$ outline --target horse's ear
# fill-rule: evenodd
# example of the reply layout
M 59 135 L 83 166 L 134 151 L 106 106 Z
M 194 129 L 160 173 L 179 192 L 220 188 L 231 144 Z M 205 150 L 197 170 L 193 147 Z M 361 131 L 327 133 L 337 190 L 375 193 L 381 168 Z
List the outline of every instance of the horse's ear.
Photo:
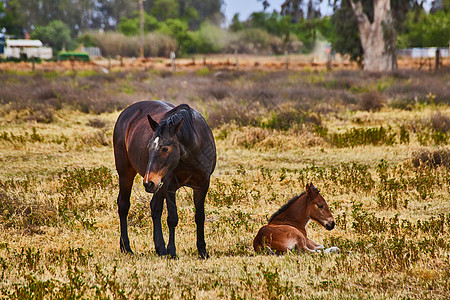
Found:
M 310 184 L 306 184 L 306 192 L 308 196 L 311 196 L 312 194 L 312 187 L 314 187 L 311 182 Z
M 156 129 L 159 125 L 156 121 L 155 122 L 149 114 L 146 116 L 148 116 L 148 120 L 151 127 L 153 131 L 156 131 Z
M 172 125 L 171 124 L 170 131 L 170 135 L 173 136 L 179 131 L 184 121 L 184 118 L 181 118 L 179 121 Z

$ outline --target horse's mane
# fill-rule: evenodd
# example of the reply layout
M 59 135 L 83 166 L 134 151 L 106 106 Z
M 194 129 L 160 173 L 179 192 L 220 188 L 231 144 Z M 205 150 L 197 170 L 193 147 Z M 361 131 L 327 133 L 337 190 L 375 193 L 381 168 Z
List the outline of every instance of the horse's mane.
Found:
M 160 122 L 158 127 L 155 132 L 155 136 L 161 135 L 163 129 L 167 127 L 167 128 L 176 123 L 182 118 L 184 119 L 183 123 L 180 129 L 177 134 L 179 140 L 182 144 L 186 144 L 188 141 L 192 141 L 195 137 L 193 136 L 196 135 L 195 129 L 193 121 L 193 110 L 188 104 L 182 104 L 174 108 L 164 114 Z
M 299 195 L 297 195 L 292 198 L 285 204 L 276 212 L 270 217 L 269 222 L 269 223 L 273 221 L 275 217 L 276 217 L 283 212 L 292 204 L 299 198 L 305 194 L 306 194 L 306 191 L 304 191 Z M 313 187 L 312 190 L 316 192 L 320 192 L 319 191 L 317 188 Z

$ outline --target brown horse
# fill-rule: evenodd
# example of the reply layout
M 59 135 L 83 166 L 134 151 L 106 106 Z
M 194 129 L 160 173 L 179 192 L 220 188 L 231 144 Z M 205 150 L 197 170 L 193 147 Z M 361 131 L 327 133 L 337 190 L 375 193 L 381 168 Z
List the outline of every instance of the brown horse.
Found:
M 113 139 L 116 168 L 119 176 L 119 194 L 117 199 L 121 233 L 120 242 L 120 248 L 122 252 L 132 253 L 127 232 L 127 217 L 130 206 L 130 196 L 134 178 L 138 172 L 143 178 L 143 184 L 146 191 L 153 194 L 151 202 L 151 212 L 153 223 L 153 235 L 156 252 L 159 256 L 168 255 L 172 258 L 176 257 L 175 236 L 175 228 L 178 223 L 178 216 L 175 198 L 176 192 L 181 186 L 192 187 L 195 209 L 195 220 L 197 227 L 197 246 L 200 258 L 208 258 L 204 236 L 204 224 L 205 218 L 204 203 L 210 182 L 210 177 L 215 168 L 216 160 L 216 149 L 212 131 L 201 114 L 185 104 L 176 107 L 168 102 L 160 101 L 142 101 L 134 104 L 126 108 L 119 116 L 114 128 Z M 162 232 L 161 219 L 164 199 L 166 199 L 168 216 L 167 221 L 169 229 L 169 240 L 166 248 Z
M 254 249 L 258 253 L 268 252 L 280 254 L 290 250 L 315 252 L 316 250 L 323 249 L 323 245 L 317 243 L 307 237 L 306 227 L 311 218 L 316 221 L 328 230 L 332 230 L 335 226 L 335 221 L 326 202 L 312 183 L 306 185 L 306 192 L 294 197 L 271 216 L 268 225 L 262 227 L 259 231 L 253 242 Z M 334 247 L 330 252 L 339 250 Z

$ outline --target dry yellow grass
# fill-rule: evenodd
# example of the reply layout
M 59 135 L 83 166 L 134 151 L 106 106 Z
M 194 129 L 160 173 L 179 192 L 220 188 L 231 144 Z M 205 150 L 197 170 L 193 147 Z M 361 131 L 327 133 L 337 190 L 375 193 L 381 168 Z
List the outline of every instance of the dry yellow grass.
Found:
M 154 252 L 149 202 L 151 197 L 143 190 L 141 177 L 137 176 L 131 197 L 132 207 L 129 216 L 131 246 L 137 255 L 131 256 L 119 252 L 119 222 L 115 203 L 118 191 L 111 140 L 112 129 L 119 112 L 91 115 L 68 110 L 58 112 L 53 123 L 12 122 L 16 118 L 9 114 L 0 120 L 0 295 L 5 298 L 37 299 L 43 298 L 182 299 L 223 299 L 362 298 L 423 298 L 446 299 L 450 292 L 450 218 L 449 169 L 445 165 L 415 168 L 411 163 L 412 154 L 423 147 L 412 130 L 410 142 L 390 145 L 359 145 L 352 147 L 335 147 L 323 136 L 306 127 L 280 131 L 265 128 L 243 127 L 228 124 L 214 130 L 217 142 L 218 162 L 206 203 L 206 243 L 211 258 L 205 261 L 197 259 L 195 223 L 191 192 L 188 188 L 179 190 L 177 200 L 180 219 L 176 235 L 178 260 L 158 258 Z M 295 194 L 303 192 L 305 183 L 311 181 L 320 189 L 337 221 L 338 227 L 330 233 L 315 223 L 310 223 L 309 232 L 313 239 L 328 246 L 339 246 L 343 252 L 335 255 L 291 253 L 284 256 L 255 255 L 252 246 L 253 237 L 271 214 Z M 421 118 L 428 118 L 437 108 L 430 106 L 410 111 L 402 111 L 385 108 L 379 112 L 346 112 L 324 118 L 322 125 L 337 134 L 355 127 L 376 127 L 389 125 L 397 131 L 400 126 Z M 425 149 L 450 151 L 447 143 L 438 147 L 431 144 Z M 450 113 L 449 107 L 443 106 L 438 109 L 445 114 Z M 98 128 L 91 123 L 102 120 L 104 127 Z

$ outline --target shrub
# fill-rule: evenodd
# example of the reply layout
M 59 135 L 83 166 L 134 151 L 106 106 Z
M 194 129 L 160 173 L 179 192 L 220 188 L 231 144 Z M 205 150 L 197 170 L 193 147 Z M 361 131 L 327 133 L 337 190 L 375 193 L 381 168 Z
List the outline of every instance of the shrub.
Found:
M 331 144 L 337 147 L 352 147 L 360 145 L 392 145 L 396 142 L 395 138 L 396 134 L 389 126 L 387 129 L 382 126 L 378 127 L 370 128 L 353 128 L 343 133 L 337 133 L 329 134 L 325 139 Z M 325 131 L 323 134 L 327 132 Z
M 190 53 L 220 53 L 223 49 L 227 42 L 227 33 L 222 29 L 218 27 L 208 23 L 203 23 L 198 31 L 192 32 L 190 34 L 192 39 L 192 43 L 188 51 Z
M 440 131 L 443 133 L 447 133 L 450 129 L 450 116 L 443 114 L 440 112 L 435 112 L 435 113 L 431 115 L 428 119 L 425 119 L 425 122 L 435 131 Z
M 139 36 L 127 36 L 121 33 L 111 32 L 100 33 L 96 32 L 89 32 L 83 35 L 83 40 L 88 40 L 96 46 L 100 48 L 103 56 L 112 56 L 135 57 L 139 56 Z M 151 56 L 168 57 L 171 51 L 175 51 L 177 47 L 177 43 L 175 39 L 165 34 L 159 32 L 149 33 L 144 36 L 144 56 Z
M 55 225 L 57 222 L 57 210 L 51 203 L 43 203 L 36 201 L 28 201 L 7 191 L 9 186 L 17 184 L 23 185 L 29 184 L 28 179 L 25 181 L 13 183 L 15 182 L 0 182 L 0 187 L 2 191 L 0 193 L 0 221 L 7 227 L 14 227 L 23 229 L 27 233 L 40 233 L 40 226 L 44 225 L 51 226 Z
M 385 102 L 385 100 L 383 96 L 380 92 L 373 91 L 371 92 L 365 93 L 361 95 L 359 103 L 359 109 L 363 110 L 364 111 L 378 111 L 384 106 Z
M 282 39 L 274 35 L 269 34 L 268 32 L 262 29 L 254 28 L 249 28 L 241 31 L 230 33 L 227 38 L 227 43 L 224 48 L 224 52 L 229 53 L 233 53 L 236 49 L 239 53 L 252 54 L 283 54 L 284 48 Z M 287 43 L 286 48 L 290 53 L 299 51 L 303 44 L 294 36 L 292 36 L 291 40 Z
M 439 149 L 429 149 L 423 148 L 419 150 L 412 153 L 412 162 L 415 167 L 420 167 L 418 166 L 424 165 L 429 166 L 435 168 L 440 166 L 444 166 L 448 168 L 450 167 L 450 150 L 445 148 Z
M 49 46 L 53 48 L 53 52 L 55 55 L 59 51 L 65 47 L 68 49 L 73 49 L 76 47 L 72 39 L 70 29 L 66 24 L 59 20 L 54 20 L 46 26 L 37 26 L 31 34 L 32 38 L 40 39 L 44 43 L 48 44 Z

